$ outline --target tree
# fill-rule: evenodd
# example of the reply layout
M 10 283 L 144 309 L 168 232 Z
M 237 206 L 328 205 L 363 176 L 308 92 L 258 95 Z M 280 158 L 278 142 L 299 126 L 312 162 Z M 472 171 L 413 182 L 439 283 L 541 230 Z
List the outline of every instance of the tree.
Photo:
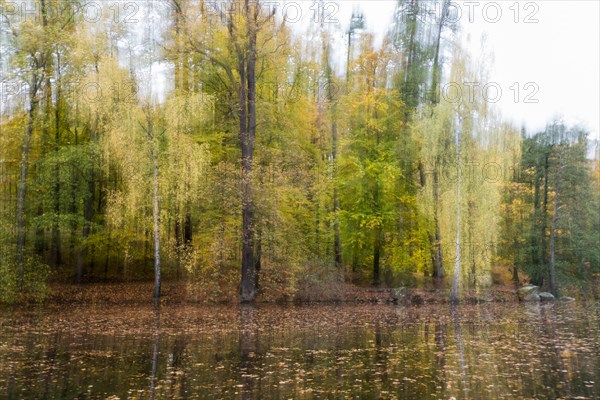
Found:
M 456 116 L 454 128 L 455 134 L 455 139 L 457 167 L 457 183 L 456 218 L 456 230 L 455 253 L 452 286 L 450 297 L 450 301 L 457 304 L 458 300 L 459 283 L 461 271 L 462 245 L 461 238 L 462 223 L 461 222 L 461 185 L 462 181 L 461 154 L 461 117 L 457 114 Z
M 331 57 L 331 44 L 329 36 L 325 33 L 322 25 L 323 60 L 326 82 L 325 86 L 327 103 L 331 121 L 331 176 L 333 187 L 333 210 L 334 252 L 334 263 L 337 269 L 342 268 L 342 258 L 339 215 L 340 205 L 337 180 L 337 172 L 338 168 L 337 163 L 338 145 L 337 98 L 338 86 L 334 79 L 334 75 Z M 350 54 L 350 41 L 352 34 L 352 30 L 357 28 L 351 24 L 351 30 L 348 34 L 349 40 L 348 54 Z M 324 21 L 323 14 L 320 21 Z M 320 9 L 324 12 L 324 6 Z M 348 58 L 348 64 L 351 59 Z
M 492 269 L 509 268 L 516 283 L 520 275 L 554 292 L 590 280 L 599 269 L 597 160 L 591 161 L 584 131 L 555 122 L 536 135 L 521 134 L 501 120 L 468 82 L 487 81 L 487 56 L 475 60 L 453 40 L 452 2 L 398 0 L 391 28 L 378 49 L 360 11 L 354 9 L 347 33 L 324 27 L 326 7 L 320 6 L 322 24 L 309 27 L 305 35 L 294 35 L 287 19 L 277 19 L 271 4 L 246 0 L 229 0 L 223 3 L 183 0 L 139 3 L 145 18 L 133 25 L 105 12 L 96 24 L 79 15 L 79 0 L 64 0 L 56 11 L 49 0 L 32 0 L 41 17 L 18 21 L 6 12 L 0 23 L 2 81 L 26 86 L 26 93 L 3 92 L 0 146 L 0 257 L 2 299 L 16 299 L 23 293 L 45 293 L 46 264 L 51 265 L 57 281 L 153 279 L 158 297 L 162 279 L 184 279 L 199 298 L 216 301 L 238 299 L 244 302 L 292 298 L 299 292 L 328 293 L 345 278 L 359 284 L 414 285 L 431 276 L 437 288 L 451 272 L 452 301 L 458 300 L 460 289 L 478 290 L 492 283 Z M 438 96 L 439 88 L 449 79 L 462 92 L 459 100 Z M 338 43 L 347 51 L 346 65 L 335 65 Z M 11 9 L 8 1 L 0 0 L 0 13 Z
M 20 156 L 20 167 L 16 205 L 16 250 L 18 269 L 18 281 L 20 286 L 24 286 L 26 227 L 25 212 L 28 174 L 32 138 L 38 117 L 41 90 L 47 77 L 47 70 L 52 61 L 52 55 L 51 48 L 52 38 L 56 31 L 56 27 L 49 25 L 47 5 L 45 0 L 41 0 L 40 5 L 41 19 L 20 21 L 18 26 L 12 25 L 10 17 L 2 15 L 2 19 L 8 23 L 15 42 L 15 52 L 14 63 L 22 72 L 21 79 L 28 83 L 28 92 L 27 122 L 22 141 Z M 0 4 L 3 10 L 5 4 Z
M 343 189 L 341 208 L 348 234 L 347 243 L 353 243 L 357 252 L 365 247 L 372 252 L 367 259 L 371 264 L 371 277 L 374 286 L 381 283 L 386 236 L 398 217 L 398 206 L 400 193 L 396 192 L 402 171 L 397 159 L 398 144 L 400 133 L 396 128 L 403 108 L 393 96 L 397 93 L 388 93 L 385 88 L 388 56 L 384 49 L 377 51 L 373 48 L 372 36 L 365 36 L 362 45 L 362 51 L 357 62 L 356 72 L 353 76 L 356 90 L 348 95 L 346 108 L 349 124 L 349 132 L 344 144 L 340 166 Z
M 599 263 L 596 249 L 596 235 L 592 234 L 594 223 L 597 219 L 594 196 L 590 162 L 587 158 L 587 133 L 576 127 L 568 127 L 558 120 L 547 125 L 544 131 L 524 138 L 522 155 L 520 161 L 520 174 L 514 176 L 511 185 L 511 195 L 520 223 L 503 235 L 505 242 L 503 254 L 518 252 L 514 257 L 515 271 L 520 262 L 522 271 L 529 275 L 532 282 L 548 288 L 553 294 L 558 295 L 561 282 L 565 283 L 574 278 L 586 280 Z M 522 244 L 513 249 L 511 243 Z M 506 213 L 504 219 L 511 218 L 511 214 Z

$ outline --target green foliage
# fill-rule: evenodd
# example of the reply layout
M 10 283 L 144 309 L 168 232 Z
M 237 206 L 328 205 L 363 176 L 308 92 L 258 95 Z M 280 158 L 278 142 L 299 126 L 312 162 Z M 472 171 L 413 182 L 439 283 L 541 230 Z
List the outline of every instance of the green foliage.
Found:
M 598 228 L 600 198 L 594 178 L 594 164 L 587 157 L 587 134 L 575 127 L 570 128 L 559 122 L 553 122 L 542 132 L 523 140 L 519 174 L 515 175 L 506 189 L 503 205 L 503 223 L 506 240 L 501 248 L 501 253 L 513 267 L 526 273 L 534 283 L 548 285 L 550 269 L 550 239 L 554 209 L 553 200 L 558 190 L 558 206 L 559 214 L 554 229 L 557 237 L 555 250 L 557 275 L 558 281 L 570 285 L 575 281 L 592 279 L 600 268 Z
M 18 292 L 17 272 L 16 264 L 14 263 L 4 261 L 0 266 L 0 294 L 1 292 L 0 301 L 2 303 L 12 303 L 16 300 L 16 296 Z
M 599 167 L 588 159 L 585 133 L 553 123 L 545 132 L 527 138 L 500 120 L 483 100 L 457 103 L 429 96 L 442 81 L 477 82 L 485 79 L 485 70 L 460 48 L 449 33 L 455 27 L 426 15 L 432 1 L 400 0 L 393 26 L 380 48 L 375 48 L 373 35 L 365 31 L 363 19 L 355 13 L 349 41 L 347 77 L 337 75 L 331 59 L 334 33 L 322 27 L 311 27 L 310 40 L 294 38 L 286 25 L 261 13 L 257 43 L 256 135 L 252 175 L 255 253 L 260 296 L 265 300 L 319 297 L 328 286 L 335 292 L 344 282 L 419 285 L 435 274 L 449 275 L 458 256 L 464 288 L 481 288 L 490 284 L 492 267 L 511 268 L 537 282 L 547 281 L 550 231 L 555 232 L 558 277 L 563 281 L 589 280 L 600 272 Z M 237 64 L 249 43 L 244 17 L 228 25 L 219 17 L 202 11 L 203 2 L 181 2 L 161 31 L 135 50 L 122 47 L 140 32 L 109 19 L 93 26 L 66 11 L 43 22 L 32 19 L 11 26 L 7 48 L 11 83 L 37 83 L 29 97 L 16 99 L 10 115 L 2 116 L 0 142 L 0 286 L 4 302 L 17 301 L 21 292 L 40 300 L 46 295 L 47 263 L 56 277 L 67 281 L 132 280 L 151 278 L 155 235 L 161 235 L 160 256 L 166 279 L 186 279 L 197 300 L 228 301 L 238 297 L 242 240 L 242 185 L 239 115 L 242 81 Z M 168 65 L 164 98 L 153 95 L 156 65 Z M 23 229 L 17 229 L 17 190 L 22 178 L 26 190 Z M 28 256 L 20 264 L 14 251 L 18 231 L 24 232 Z M 154 230 L 154 171 L 157 175 L 160 226 Z M 335 265 L 337 228 L 340 232 L 342 265 Z M 462 173 L 460 197 L 456 178 L 459 167 Z M 27 176 L 21 177 L 25 158 L 29 160 Z M 24 269 L 24 285 L 19 287 L 19 270 Z M 557 211 L 551 200 L 559 191 Z M 22 146 L 30 133 L 31 149 Z M 455 237 L 462 237 L 457 255 Z M 560 211 L 554 229 L 550 221 Z M 82 88 L 100 89 L 95 94 Z
M 43 302 L 49 293 L 49 288 L 47 284 L 48 277 L 50 276 L 50 268 L 45 264 L 36 256 L 27 256 L 24 262 L 24 273 L 22 285 L 17 272 L 17 263 L 14 258 L 4 257 L 1 265 L 0 263 L 0 303 L 31 302 Z

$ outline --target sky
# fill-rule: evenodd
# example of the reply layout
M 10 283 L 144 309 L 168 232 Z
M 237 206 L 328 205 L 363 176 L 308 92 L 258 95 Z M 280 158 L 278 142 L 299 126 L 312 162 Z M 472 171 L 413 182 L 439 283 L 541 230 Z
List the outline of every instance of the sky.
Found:
M 588 130 L 593 138 L 599 139 L 600 129 L 600 1 L 547 0 L 529 1 L 503 0 L 495 1 L 454 1 L 452 6 L 460 10 L 460 20 L 465 47 L 475 56 L 481 55 L 481 39 L 485 36 L 485 60 L 489 67 L 489 76 L 479 87 L 488 84 L 502 91 L 496 104 L 496 108 L 506 120 L 511 121 L 518 127 L 524 126 L 530 134 L 542 130 L 547 122 L 560 118 L 570 124 L 579 124 Z M 326 14 L 339 32 L 346 32 L 352 11 L 358 7 L 365 15 L 368 30 L 376 33 L 379 42 L 391 22 L 396 0 L 330 1 L 324 0 Z M 309 19 L 314 19 L 314 6 L 312 1 L 295 1 L 301 5 Z M 289 19 L 296 13 L 293 5 L 284 10 Z M 491 99 L 496 97 L 493 92 L 488 92 Z

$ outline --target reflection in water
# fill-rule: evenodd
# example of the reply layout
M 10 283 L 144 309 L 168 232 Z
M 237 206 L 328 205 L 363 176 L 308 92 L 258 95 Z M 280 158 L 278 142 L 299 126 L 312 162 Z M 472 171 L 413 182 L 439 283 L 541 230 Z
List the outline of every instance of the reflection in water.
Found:
M 458 353 L 460 369 L 461 369 L 462 387 L 465 398 L 468 398 L 468 393 L 469 389 L 468 386 L 466 369 L 465 364 L 465 356 L 460 324 L 458 313 L 457 304 L 451 304 L 451 311 L 452 319 L 454 327 Z
M 188 341 L 186 336 L 177 336 L 174 341 L 172 352 L 168 354 L 170 362 L 167 367 L 167 371 L 169 372 L 169 386 L 171 393 L 176 393 L 183 396 L 187 390 L 187 376 L 185 373 L 185 361 L 184 357 Z
M 561 342 L 557 333 L 555 318 L 556 316 L 556 312 L 555 303 L 540 306 L 540 314 L 543 322 L 544 332 L 550 340 L 550 347 L 554 349 L 554 367 L 558 372 L 560 377 L 561 387 L 560 389 L 557 384 L 555 392 L 556 396 L 560 397 L 562 392 L 568 396 L 566 397 L 571 397 L 569 387 L 569 383 L 567 375 L 567 369 L 561 355 Z
M 600 328 L 597 317 L 597 304 L 556 304 L 549 305 L 424 306 L 403 308 L 395 306 L 328 306 L 284 307 L 247 305 L 236 307 L 175 306 L 149 307 L 82 307 L 78 309 L 37 312 L 7 309 L 0 314 L 0 398 L 38 398 L 59 399 L 88 398 L 215 399 L 359 398 L 370 399 L 470 398 L 501 399 L 541 398 L 600 398 Z
M 52 337 L 51 343 L 46 354 L 46 358 L 48 361 L 47 373 L 45 378 L 44 387 L 44 393 L 43 398 L 48 400 L 50 393 L 51 383 L 55 370 L 56 356 L 58 352 L 58 340 L 59 334 L 55 333 Z
M 150 399 L 154 400 L 155 396 L 155 391 L 157 375 L 157 369 L 159 353 L 160 326 L 160 302 L 155 302 L 153 309 L 154 322 L 153 323 L 153 342 L 152 365 L 151 371 L 150 394 Z
M 239 366 L 242 399 L 252 399 L 253 397 L 255 379 L 254 370 L 254 364 L 257 359 L 258 351 L 258 339 L 256 319 L 256 309 L 254 304 L 241 304 L 240 309 L 239 336 L 240 360 L 240 368 Z
M 437 373 L 438 379 L 440 382 L 441 395 L 445 397 L 446 381 L 446 324 L 437 319 L 434 321 L 435 337 L 435 353 L 434 351 L 435 359 L 435 370 Z

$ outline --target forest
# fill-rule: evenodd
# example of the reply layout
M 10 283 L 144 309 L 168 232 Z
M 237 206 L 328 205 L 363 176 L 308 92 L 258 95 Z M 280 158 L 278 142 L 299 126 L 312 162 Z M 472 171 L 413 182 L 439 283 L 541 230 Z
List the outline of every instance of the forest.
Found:
M 477 55 L 467 51 L 449 0 L 398 0 L 392 22 L 382 39 L 366 28 L 365 16 L 356 8 L 344 32 L 331 22 L 330 2 L 313 2 L 308 24 L 298 25 L 288 3 L 275 7 L 262 1 L 161 0 L 140 2 L 85 2 L 81 0 L 0 1 L 0 302 L 43 301 L 55 283 L 90 285 L 108 282 L 154 282 L 154 297 L 161 296 L 161 282 L 182 281 L 197 300 L 212 302 L 289 301 L 301 295 L 318 298 L 343 287 L 431 287 L 448 292 L 451 300 L 458 301 L 464 292 L 530 282 L 556 295 L 596 286 L 600 278 L 600 151 L 583 127 L 553 119 L 540 132 L 531 132 L 504 119 L 493 105 L 497 92 L 489 82 L 490 48 Z

